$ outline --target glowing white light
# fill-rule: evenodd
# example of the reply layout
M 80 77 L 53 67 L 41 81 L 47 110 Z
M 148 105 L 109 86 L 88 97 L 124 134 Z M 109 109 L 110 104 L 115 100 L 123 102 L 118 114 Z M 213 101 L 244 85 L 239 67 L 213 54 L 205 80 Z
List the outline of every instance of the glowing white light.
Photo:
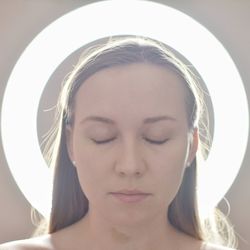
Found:
M 36 119 L 40 96 L 48 80 L 59 64 L 74 51 L 86 44 L 103 37 L 128 34 L 150 37 L 163 42 L 174 48 L 186 57 L 191 62 L 201 75 L 207 86 L 213 102 L 215 124 L 213 145 L 208 159 L 206 163 L 209 167 L 203 168 L 199 190 L 204 207 L 209 209 L 216 205 L 230 187 L 237 174 L 243 159 L 248 139 L 248 106 L 245 91 L 238 72 L 231 58 L 218 40 L 205 28 L 190 17 L 172 8 L 149 1 L 126 1 L 112 0 L 98 2 L 82 7 L 63 16 L 51 24 L 36 37 L 25 50 L 16 64 L 9 79 L 4 97 L 2 111 L 2 136 L 4 149 L 10 169 L 18 185 L 29 202 L 43 214 L 48 217 L 50 209 L 52 178 L 40 151 L 37 135 Z

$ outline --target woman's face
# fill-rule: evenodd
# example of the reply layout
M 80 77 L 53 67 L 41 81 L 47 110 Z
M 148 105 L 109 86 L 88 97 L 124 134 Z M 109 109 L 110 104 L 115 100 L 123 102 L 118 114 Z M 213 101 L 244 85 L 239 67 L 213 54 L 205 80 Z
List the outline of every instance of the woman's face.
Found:
M 188 161 L 192 161 L 196 151 L 197 141 L 195 133 L 190 135 L 187 121 L 186 104 L 186 95 L 183 80 L 172 71 L 150 64 L 138 63 L 129 65 L 110 68 L 97 72 L 84 82 L 75 96 L 74 122 L 71 128 L 67 128 L 68 149 L 71 160 L 75 162 L 79 179 L 82 189 L 89 201 L 89 211 L 103 216 L 111 221 L 124 224 L 146 220 L 160 214 L 166 216 L 167 208 L 175 196 L 182 180 L 183 173 Z

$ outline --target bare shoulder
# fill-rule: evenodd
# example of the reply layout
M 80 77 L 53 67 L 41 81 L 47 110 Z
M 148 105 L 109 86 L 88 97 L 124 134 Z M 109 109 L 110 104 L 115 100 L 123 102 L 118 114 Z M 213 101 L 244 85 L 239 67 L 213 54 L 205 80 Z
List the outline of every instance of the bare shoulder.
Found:
M 51 243 L 50 237 L 49 235 L 45 235 L 43 236 L 37 237 L 29 239 L 21 240 L 14 241 L 5 243 L 0 245 L 0 250 L 54 250 L 54 249 Z
M 203 250 L 237 250 L 232 248 L 227 247 L 214 244 L 210 243 L 206 243 L 202 249 Z

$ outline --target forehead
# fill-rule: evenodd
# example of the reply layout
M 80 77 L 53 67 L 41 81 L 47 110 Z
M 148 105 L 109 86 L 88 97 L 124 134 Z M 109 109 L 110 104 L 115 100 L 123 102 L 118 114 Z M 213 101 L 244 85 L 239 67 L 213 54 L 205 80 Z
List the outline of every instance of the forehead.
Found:
M 75 119 L 81 118 L 87 115 L 105 115 L 114 118 L 139 120 L 146 116 L 165 115 L 172 115 L 179 119 L 186 119 L 185 94 L 184 80 L 174 71 L 160 66 L 144 63 L 136 63 L 123 66 L 117 66 L 99 71 L 92 75 L 82 84 L 77 93 L 75 99 Z

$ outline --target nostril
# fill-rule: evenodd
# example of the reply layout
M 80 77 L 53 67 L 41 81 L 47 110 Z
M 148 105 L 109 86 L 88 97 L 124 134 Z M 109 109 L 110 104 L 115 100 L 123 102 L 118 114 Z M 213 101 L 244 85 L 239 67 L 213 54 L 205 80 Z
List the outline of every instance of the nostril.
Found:
M 125 175 L 125 173 L 121 171 L 119 172 L 119 176 L 124 177 Z
M 142 172 L 141 171 L 137 171 L 133 173 L 132 172 L 130 173 L 126 173 L 126 171 L 119 171 L 118 174 L 120 177 L 124 177 L 128 175 L 133 175 L 137 177 L 138 177 L 142 176 Z
M 138 171 L 134 174 L 137 176 L 141 176 L 141 172 Z

